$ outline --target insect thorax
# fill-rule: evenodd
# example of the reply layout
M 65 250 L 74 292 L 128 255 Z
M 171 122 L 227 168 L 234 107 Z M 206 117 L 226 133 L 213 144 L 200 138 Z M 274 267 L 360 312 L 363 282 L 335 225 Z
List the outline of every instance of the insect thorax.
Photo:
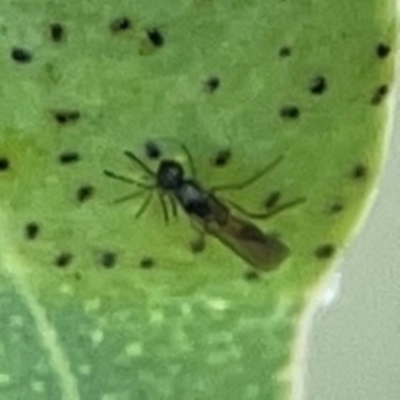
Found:
M 211 209 L 209 203 L 209 197 L 208 193 L 201 189 L 194 181 L 188 180 L 181 187 L 176 193 L 178 199 L 182 206 L 188 214 L 193 214 L 201 218 L 204 218 L 210 215 Z

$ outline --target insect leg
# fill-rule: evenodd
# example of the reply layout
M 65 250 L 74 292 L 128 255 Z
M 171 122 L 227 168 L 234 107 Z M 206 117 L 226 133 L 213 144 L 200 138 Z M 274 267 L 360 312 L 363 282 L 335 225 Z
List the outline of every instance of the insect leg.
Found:
M 169 217 L 168 210 L 163 197 L 163 194 L 158 193 L 158 195 L 162 208 L 165 222 L 167 225 L 169 221 Z
M 272 210 L 265 213 L 256 213 L 250 212 L 230 200 L 224 199 L 227 203 L 242 214 L 250 218 L 255 219 L 266 219 L 270 218 L 283 211 L 298 205 L 303 204 L 306 200 L 305 196 L 283 204 L 276 207 Z
M 145 171 L 150 175 L 153 176 L 155 176 L 155 172 L 153 171 L 144 163 L 133 153 L 127 150 L 123 152 L 126 156 L 135 162 Z
M 139 181 L 125 176 L 124 175 L 120 175 L 108 170 L 104 170 L 103 173 L 108 177 L 127 183 L 135 185 L 144 189 L 152 189 L 156 186 L 152 185 L 147 185 L 142 182 Z
M 176 217 L 178 216 L 177 211 L 177 207 L 175 199 L 171 196 L 168 196 L 169 200 L 171 205 L 172 211 L 173 216 Z
M 132 199 L 138 197 L 143 194 L 145 190 L 140 190 L 122 197 L 115 200 L 114 201 L 113 203 L 118 204 L 116 203 L 121 203 Z
M 138 210 L 135 215 L 135 219 L 138 219 L 145 211 L 149 205 L 152 199 L 153 195 L 153 193 L 155 192 L 151 191 Z
M 192 155 L 191 154 L 186 146 L 182 144 L 182 148 L 188 160 L 191 174 L 193 178 L 197 178 L 197 173 Z
M 269 164 L 262 170 L 256 173 L 256 174 L 242 182 L 238 183 L 226 184 L 215 186 L 211 188 L 211 191 L 215 193 L 216 192 L 226 190 L 240 190 L 250 185 L 255 182 L 268 172 L 272 171 L 283 159 L 283 155 L 281 155 L 274 160 L 274 161 Z

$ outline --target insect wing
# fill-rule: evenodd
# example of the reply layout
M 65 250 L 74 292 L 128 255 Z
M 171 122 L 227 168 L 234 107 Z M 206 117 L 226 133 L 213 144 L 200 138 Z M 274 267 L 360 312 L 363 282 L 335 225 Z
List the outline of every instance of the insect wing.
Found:
M 275 269 L 287 258 L 290 252 L 289 248 L 282 242 L 276 238 L 270 235 L 264 234 L 259 228 L 247 221 L 242 220 L 233 216 L 229 216 L 226 224 L 221 226 L 209 225 L 205 228 L 208 232 L 217 238 L 239 256 L 256 269 L 265 272 Z

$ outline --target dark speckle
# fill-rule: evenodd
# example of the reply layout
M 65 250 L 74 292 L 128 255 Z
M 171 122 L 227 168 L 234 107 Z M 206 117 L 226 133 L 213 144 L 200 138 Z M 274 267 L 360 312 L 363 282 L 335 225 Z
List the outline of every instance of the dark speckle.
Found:
M 55 258 L 54 263 L 57 267 L 63 268 L 68 266 L 72 261 L 73 259 L 73 255 L 70 253 L 64 253 L 66 252 L 62 253 Z
M 193 253 L 200 253 L 204 251 L 205 247 L 205 241 L 203 237 L 199 237 L 198 239 L 192 241 L 190 244 L 191 249 Z
M 25 237 L 30 240 L 33 240 L 38 236 L 39 232 L 39 228 L 38 224 L 34 222 L 29 222 L 25 227 Z
M 154 265 L 154 259 L 150 257 L 144 257 L 140 262 L 140 267 L 144 269 L 151 269 Z
M 379 43 L 376 48 L 376 53 L 379 58 L 385 58 L 390 54 L 391 50 L 390 46 L 387 45 L 383 43 Z
M 112 268 L 116 265 L 117 257 L 115 253 L 108 251 L 106 251 L 101 254 L 101 264 L 106 268 Z
M 129 18 L 125 17 L 120 17 L 115 19 L 111 22 L 110 27 L 111 31 L 116 32 L 124 31 L 129 30 L 132 26 L 131 20 Z
M 60 163 L 64 164 L 68 164 L 75 163 L 80 160 L 79 154 L 75 152 L 64 152 L 59 155 L 59 159 Z
M 9 169 L 10 168 L 10 164 L 8 159 L 4 157 L 0 157 L 0 171 L 5 171 Z
M 30 51 L 29 50 L 17 47 L 13 47 L 15 48 L 12 48 L 11 53 L 12 58 L 17 62 L 22 63 L 28 63 L 32 61 L 32 55 Z
M 335 252 L 335 247 L 331 244 L 327 243 L 329 244 L 324 244 L 316 248 L 315 252 L 314 253 L 316 258 L 321 259 L 327 259 L 331 257 L 332 257 Z
M 380 104 L 387 94 L 388 92 L 388 86 L 386 85 L 380 85 L 375 91 L 372 97 L 371 102 L 372 105 L 376 105 Z
M 218 77 L 214 76 L 210 77 L 209 77 L 205 83 L 206 89 L 209 93 L 214 93 L 220 86 L 220 80 Z
M 164 38 L 162 34 L 158 29 L 154 28 L 147 31 L 147 35 L 151 43 L 156 47 L 162 47 L 164 44 Z
M 326 78 L 322 76 L 316 76 L 312 81 L 310 85 L 310 91 L 312 94 L 319 95 L 323 93 L 327 88 L 327 85 Z
M 247 271 L 246 271 L 244 275 L 245 280 L 250 281 L 258 281 L 260 278 L 259 274 L 255 271 L 251 270 Z
M 77 190 L 77 200 L 80 202 L 84 202 L 88 200 L 93 196 L 94 192 L 94 187 L 89 185 L 84 185 Z
M 62 41 L 64 37 L 64 27 L 59 23 L 52 23 L 50 26 L 50 35 L 53 41 L 57 43 Z
M 367 168 L 366 166 L 362 164 L 357 164 L 353 169 L 351 173 L 352 178 L 355 179 L 362 179 L 366 177 L 367 173 Z
M 274 191 L 269 194 L 264 203 L 264 206 L 267 208 L 271 208 L 275 206 L 279 201 L 281 197 L 281 192 L 279 191 Z
M 331 205 L 330 210 L 332 214 L 337 214 L 344 210 L 344 204 L 340 202 L 336 202 Z
M 145 146 L 145 151 L 148 158 L 153 159 L 158 159 L 161 155 L 161 151 L 158 145 L 153 141 L 148 141 Z
M 279 56 L 283 58 L 288 57 L 291 55 L 291 48 L 287 46 L 282 46 L 284 47 L 280 48 L 279 52 Z
M 292 105 L 288 105 L 281 108 L 280 112 L 280 116 L 285 119 L 295 119 L 299 117 L 300 113 L 298 107 Z
M 225 149 L 217 152 L 213 161 L 213 164 L 218 167 L 221 167 L 226 165 L 230 160 L 232 155 L 230 150 L 229 149 Z
M 76 122 L 80 117 L 81 116 L 79 111 L 73 110 L 59 110 L 54 112 L 54 117 L 57 122 L 62 125 L 73 122 Z

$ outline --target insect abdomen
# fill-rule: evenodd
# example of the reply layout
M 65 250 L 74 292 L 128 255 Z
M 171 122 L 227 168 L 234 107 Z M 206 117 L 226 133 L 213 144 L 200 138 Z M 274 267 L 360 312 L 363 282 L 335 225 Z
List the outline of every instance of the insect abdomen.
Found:
M 226 245 L 249 264 L 258 270 L 265 271 L 269 271 L 277 268 L 289 255 L 290 251 L 286 244 L 274 237 L 263 233 L 258 227 L 248 222 L 232 216 L 230 216 L 227 224 L 223 227 L 217 227 L 211 224 L 205 226 L 206 231 L 219 239 L 222 243 Z

